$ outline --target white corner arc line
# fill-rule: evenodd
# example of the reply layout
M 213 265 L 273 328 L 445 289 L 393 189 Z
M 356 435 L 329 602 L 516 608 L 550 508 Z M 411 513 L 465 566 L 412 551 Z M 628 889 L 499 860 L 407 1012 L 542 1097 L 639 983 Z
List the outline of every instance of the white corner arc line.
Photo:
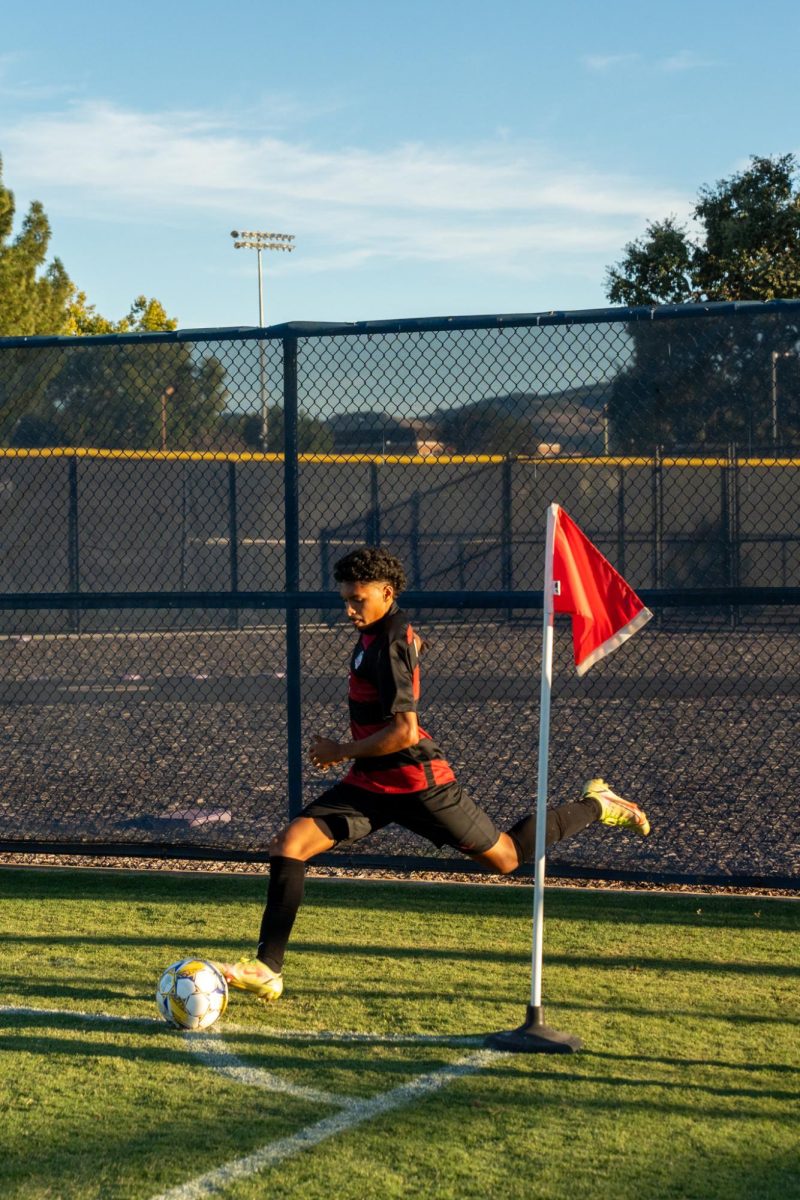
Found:
M 186 1033 L 185 1044 L 203 1065 L 228 1078 L 245 1086 L 254 1087 L 337 1108 L 347 1108 L 359 1102 L 350 1098 L 295 1084 L 272 1072 L 249 1065 L 240 1059 L 225 1046 L 222 1033 L 210 1033 L 204 1036 L 196 1033 Z
M 483 1049 L 389 1091 L 362 1100 L 337 1096 L 292 1084 L 260 1069 L 248 1067 L 233 1054 L 220 1051 L 222 1032 L 202 1038 L 195 1034 L 184 1034 L 185 1044 L 208 1066 L 246 1085 L 260 1087 L 320 1103 L 335 1105 L 340 1111 L 292 1134 L 268 1144 L 241 1158 L 233 1160 L 156 1196 L 151 1200 L 200 1200 L 204 1197 L 221 1193 L 237 1180 L 249 1177 L 326 1140 L 387 1112 L 393 1111 L 439 1090 L 455 1079 L 477 1072 L 505 1057 L 501 1052 Z M 301 1032 L 273 1029 L 269 1034 L 331 1041 L 413 1043 L 448 1045 L 475 1044 L 476 1038 L 450 1038 L 439 1035 L 374 1035 L 343 1031 Z M 71 1009 L 10 1005 L 0 1005 L 0 1015 L 65 1017 L 92 1023 L 164 1026 L 162 1020 L 150 1017 L 87 1012 Z M 230 1031 L 247 1032 L 239 1026 L 226 1026 Z
M 259 1027 L 258 1032 L 261 1036 L 276 1039 L 286 1038 L 295 1041 L 308 1041 L 399 1045 L 425 1045 L 457 1048 L 480 1047 L 484 1045 L 486 1035 L 473 1035 L 421 1034 L 368 1033 L 338 1030 L 328 1030 L 318 1031 L 312 1030 L 284 1029 L 277 1027 Z
M 355 1102 L 346 1109 L 266 1145 L 247 1155 L 230 1161 L 204 1174 L 157 1195 L 151 1200 L 201 1200 L 205 1197 L 220 1194 L 235 1182 L 254 1175 L 322 1142 L 367 1121 L 420 1099 L 440 1089 L 456 1079 L 481 1070 L 504 1057 L 502 1052 L 484 1049 L 428 1074 L 418 1076 L 408 1083 L 368 1099 Z
M 481 1047 L 485 1040 L 485 1035 L 473 1035 L 369 1033 L 339 1030 L 312 1030 L 284 1029 L 277 1027 L 245 1026 L 225 1020 L 214 1033 L 257 1033 L 268 1038 L 309 1041 L 401 1045 L 426 1045 L 456 1048 Z M 65 1017 L 87 1022 L 134 1024 L 156 1026 L 177 1035 L 180 1031 L 171 1029 L 158 1017 L 90 1012 L 64 1008 L 43 1008 L 32 1006 L 0 1005 L 0 1016 L 4 1015 Z

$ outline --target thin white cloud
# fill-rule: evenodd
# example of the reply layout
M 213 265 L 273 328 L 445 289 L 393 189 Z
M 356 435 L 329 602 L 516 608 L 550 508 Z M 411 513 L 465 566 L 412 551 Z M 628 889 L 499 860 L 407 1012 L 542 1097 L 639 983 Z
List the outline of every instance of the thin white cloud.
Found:
M 59 113 L 30 115 L 4 134 L 9 179 L 44 201 L 49 212 L 66 211 L 99 220 L 178 222 L 189 216 L 215 213 L 232 227 L 264 224 L 298 234 L 298 249 L 307 246 L 306 270 L 339 270 L 379 259 L 483 263 L 515 271 L 542 256 L 613 255 L 653 217 L 690 208 L 685 196 L 624 177 L 563 163 L 541 146 L 499 138 L 489 143 L 448 148 L 415 142 L 379 150 L 321 147 L 229 126 L 219 118 L 196 112 L 143 113 L 96 102 L 76 104 Z M 300 268 L 304 255 L 293 255 L 293 270 Z
M 668 72 L 680 72 L 713 67 L 717 65 L 716 61 L 702 56 L 693 51 L 684 49 L 662 60 L 658 64 L 661 70 Z
M 628 65 L 639 60 L 641 56 L 637 53 L 615 53 L 611 54 L 599 54 L 585 55 L 582 60 L 585 66 L 590 70 L 597 72 L 604 72 Z

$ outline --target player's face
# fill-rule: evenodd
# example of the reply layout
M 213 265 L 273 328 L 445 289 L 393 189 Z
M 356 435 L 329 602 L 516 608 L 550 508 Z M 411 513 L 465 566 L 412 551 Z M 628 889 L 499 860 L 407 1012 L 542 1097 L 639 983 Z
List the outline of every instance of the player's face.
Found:
M 340 594 L 344 602 L 346 616 L 357 629 L 361 629 L 381 619 L 390 609 L 394 599 L 394 590 L 390 584 L 383 582 L 345 582 L 340 585 Z

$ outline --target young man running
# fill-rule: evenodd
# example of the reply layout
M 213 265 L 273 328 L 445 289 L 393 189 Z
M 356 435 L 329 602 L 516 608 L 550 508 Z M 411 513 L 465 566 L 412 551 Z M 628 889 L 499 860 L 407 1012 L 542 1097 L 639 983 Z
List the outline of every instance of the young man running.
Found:
M 312 764 L 323 771 L 349 760 L 352 764 L 344 778 L 316 799 L 271 842 L 268 892 L 256 957 L 231 964 L 219 964 L 230 985 L 272 1001 L 283 992 L 283 960 L 294 922 L 303 897 L 306 862 L 340 844 L 354 842 L 394 822 L 440 846 L 451 846 L 495 872 L 506 874 L 534 858 L 535 816 L 525 816 L 505 832 L 498 831 L 491 818 L 462 789 L 437 744 L 418 723 L 420 640 L 396 602 L 406 583 L 402 562 L 381 548 L 368 547 L 354 551 L 337 562 L 334 571 L 347 616 L 360 635 L 350 661 L 349 692 L 351 740 L 343 743 L 327 736 L 315 736 L 308 750 Z M 569 837 L 595 822 L 630 829 L 644 837 L 650 832 L 648 818 L 638 806 L 619 797 L 599 778 L 587 782 L 580 800 L 547 811 L 547 846 Z

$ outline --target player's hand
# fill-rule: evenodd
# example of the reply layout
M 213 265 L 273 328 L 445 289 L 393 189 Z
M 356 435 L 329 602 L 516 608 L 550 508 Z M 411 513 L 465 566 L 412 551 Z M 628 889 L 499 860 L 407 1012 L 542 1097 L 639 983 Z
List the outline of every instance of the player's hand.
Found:
M 314 766 L 324 771 L 344 761 L 340 744 L 332 739 L 317 736 L 311 742 L 309 748 L 309 757 Z

